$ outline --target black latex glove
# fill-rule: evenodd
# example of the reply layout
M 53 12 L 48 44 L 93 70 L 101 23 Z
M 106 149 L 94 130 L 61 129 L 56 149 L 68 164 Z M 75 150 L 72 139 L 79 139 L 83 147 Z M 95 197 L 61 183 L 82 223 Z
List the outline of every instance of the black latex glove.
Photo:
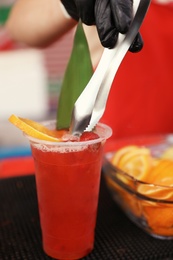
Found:
M 113 48 L 117 41 L 118 34 L 119 32 L 124 34 L 128 31 L 130 24 L 132 20 L 132 0 L 60 0 L 69 14 L 73 18 L 78 21 L 80 19 L 84 24 L 89 25 L 96 25 L 101 44 L 107 48 Z M 143 46 L 143 42 L 141 37 L 139 33 L 138 33 L 132 44 L 128 50 L 132 52 L 137 52 L 141 50 Z

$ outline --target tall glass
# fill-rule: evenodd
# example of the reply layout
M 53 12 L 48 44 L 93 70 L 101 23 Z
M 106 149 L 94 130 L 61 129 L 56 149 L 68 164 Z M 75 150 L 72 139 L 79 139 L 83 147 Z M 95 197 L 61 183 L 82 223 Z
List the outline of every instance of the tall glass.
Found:
M 95 227 L 99 192 L 100 176 L 102 161 L 103 149 L 106 139 L 110 137 L 112 132 L 110 128 L 103 124 L 98 124 L 96 128 L 96 132 L 101 138 L 82 142 L 52 142 L 40 140 L 27 136 L 30 141 L 33 156 L 35 164 L 36 180 L 39 209 L 44 251 L 51 257 L 59 259 L 78 259 L 83 257 L 90 253 L 94 245 L 94 231 Z M 55 122 L 51 121 L 44 124 L 51 129 L 55 128 Z

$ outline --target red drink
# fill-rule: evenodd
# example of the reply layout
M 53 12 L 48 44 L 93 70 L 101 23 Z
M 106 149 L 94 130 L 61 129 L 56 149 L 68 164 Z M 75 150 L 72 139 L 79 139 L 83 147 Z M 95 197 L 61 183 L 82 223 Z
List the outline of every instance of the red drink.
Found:
M 101 138 L 84 142 L 62 142 L 58 143 L 42 141 L 32 138 L 31 142 L 32 152 L 35 162 L 36 178 L 40 217 L 43 239 L 43 246 L 46 253 L 54 258 L 63 259 L 78 259 L 83 257 L 89 253 L 93 248 L 94 242 L 94 232 L 96 220 L 98 200 L 101 168 L 103 149 L 103 145 L 106 139 L 110 136 L 111 132 L 110 128 L 101 124 L 98 128 L 105 132 Z

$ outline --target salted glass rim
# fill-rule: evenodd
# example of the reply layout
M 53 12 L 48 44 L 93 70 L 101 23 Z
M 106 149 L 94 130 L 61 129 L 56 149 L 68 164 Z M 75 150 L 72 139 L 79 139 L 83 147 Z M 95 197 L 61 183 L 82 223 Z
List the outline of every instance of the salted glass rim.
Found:
M 58 142 L 53 141 L 41 140 L 41 139 L 30 136 L 29 135 L 24 133 L 24 136 L 31 142 L 48 145 L 57 146 L 69 146 L 69 145 L 73 146 L 77 146 L 88 145 L 98 143 L 108 139 L 112 134 L 112 130 L 111 127 L 103 123 L 101 123 L 99 122 L 96 126 L 97 131 L 95 131 L 100 137 L 96 139 L 84 141 L 56 141 Z M 40 123 L 45 126 L 52 125 L 54 125 L 55 127 L 56 121 L 57 120 L 44 120 L 46 121 L 41 121 Z M 104 133 L 102 132 L 101 134 L 101 129 L 99 133 L 99 126 L 104 132 Z

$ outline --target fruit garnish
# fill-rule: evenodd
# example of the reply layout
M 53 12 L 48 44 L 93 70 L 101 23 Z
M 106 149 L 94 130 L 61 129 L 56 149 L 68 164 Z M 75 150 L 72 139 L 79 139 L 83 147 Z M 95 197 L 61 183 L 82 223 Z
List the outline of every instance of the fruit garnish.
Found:
M 37 138 L 41 140 L 52 141 L 56 142 L 60 142 L 62 139 L 57 137 L 57 131 L 53 130 L 51 130 L 40 124 L 34 121 L 16 116 L 17 115 L 11 115 L 9 119 L 10 122 L 21 130 L 26 134 L 32 137 Z
M 85 133 L 84 131 L 80 137 L 80 141 L 87 141 L 97 139 L 99 138 L 98 134 L 97 134 L 93 132 L 86 131 Z
M 71 127 L 70 126 L 72 113 L 75 102 L 82 92 L 90 79 L 93 73 L 92 60 L 91 62 L 90 52 L 86 36 L 83 27 L 82 23 L 79 21 L 74 38 L 73 46 L 69 61 L 65 72 L 58 101 L 56 128 L 57 130 Z M 82 61 L 80 60 L 82 56 Z

